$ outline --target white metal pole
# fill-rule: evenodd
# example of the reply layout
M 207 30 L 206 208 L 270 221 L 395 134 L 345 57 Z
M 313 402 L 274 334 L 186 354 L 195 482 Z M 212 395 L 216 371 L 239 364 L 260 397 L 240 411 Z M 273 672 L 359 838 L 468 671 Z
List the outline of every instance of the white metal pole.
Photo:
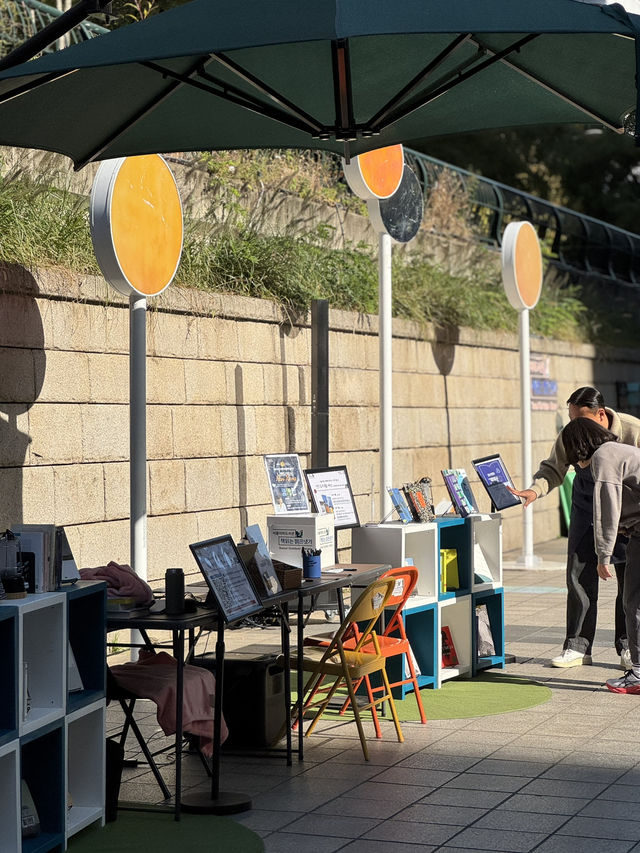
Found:
M 531 408 L 530 377 L 530 341 L 529 310 L 525 308 L 519 311 L 519 339 L 520 361 L 521 405 L 521 422 L 522 480 L 526 489 L 531 482 L 532 475 L 531 456 Z M 541 560 L 533 554 L 533 506 L 529 505 L 523 512 L 523 555 L 518 561 L 526 567 L 537 565 Z
M 392 396 L 392 240 L 388 233 L 381 233 L 379 237 L 379 351 L 380 373 L 380 518 L 386 517 L 392 509 L 391 500 L 386 490 L 393 484 L 393 448 L 392 425 L 393 421 Z
M 130 543 L 131 565 L 136 574 L 143 579 L 147 580 L 147 546 L 146 467 L 147 458 L 146 449 L 146 298 L 137 294 L 130 294 L 130 494 Z

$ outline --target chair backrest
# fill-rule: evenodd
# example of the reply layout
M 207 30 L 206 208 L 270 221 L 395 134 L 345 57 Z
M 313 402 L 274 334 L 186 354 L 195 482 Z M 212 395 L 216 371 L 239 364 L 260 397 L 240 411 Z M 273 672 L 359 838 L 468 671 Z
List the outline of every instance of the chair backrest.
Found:
M 418 570 L 414 567 L 401 567 L 388 570 L 381 578 L 385 579 L 390 578 L 394 579 L 394 589 L 387 602 L 387 607 L 395 606 L 395 611 L 387 620 L 382 636 L 389 636 L 397 631 L 403 639 L 405 635 L 404 624 L 401 617 L 402 611 L 409 597 L 415 589 L 418 579 Z
M 323 661 L 334 656 L 342 646 L 344 640 L 352 637 L 356 639 L 355 651 L 360 651 L 361 647 L 370 639 L 374 627 L 393 592 L 396 582 L 395 578 L 385 578 L 381 577 L 372 582 L 360 595 L 352 605 L 344 620 L 334 635 L 323 657 Z

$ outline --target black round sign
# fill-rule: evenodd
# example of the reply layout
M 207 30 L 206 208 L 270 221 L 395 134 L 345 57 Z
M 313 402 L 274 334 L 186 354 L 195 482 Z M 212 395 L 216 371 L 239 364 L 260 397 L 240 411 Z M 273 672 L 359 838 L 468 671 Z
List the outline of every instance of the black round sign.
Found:
M 399 189 L 390 198 L 368 202 L 369 212 L 373 219 L 380 219 L 373 225 L 382 226 L 395 241 L 402 243 L 410 242 L 416 235 L 422 222 L 423 212 L 423 196 L 422 189 L 416 176 L 406 163 Z M 374 215 L 379 212 L 379 217 Z

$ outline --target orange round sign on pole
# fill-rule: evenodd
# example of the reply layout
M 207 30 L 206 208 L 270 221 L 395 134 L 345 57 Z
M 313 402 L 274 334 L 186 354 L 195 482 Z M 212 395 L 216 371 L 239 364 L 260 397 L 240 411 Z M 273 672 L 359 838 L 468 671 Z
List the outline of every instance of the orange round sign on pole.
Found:
M 543 272 L 541 250 L 536 232 L 530 221 L 510 222 L 504 231 L 502 245 L 502 275 L 504 288 L 510 304 L 518 311 L 534 308 L 540 297 L 542 286 Z
M 95 254 L 105 278 L 123 295 L 155 296 L 163 291 L 173 280 L 179 264 L 183 241 L 183 219 L 180 198 L 173 174 L 161 156 L 154 154 L 103 161 L 98 170 L 92 190 L 90 209 L 91 231 Z
M 343 158 L 343 168 L 346 180 L 351 190 L 360 198 L 365 200 L 390 198 L 400 186 L 404 171 L 404 154 L 402 145 L 398 144 L 367 152 L 352 158 L 348 164 Z

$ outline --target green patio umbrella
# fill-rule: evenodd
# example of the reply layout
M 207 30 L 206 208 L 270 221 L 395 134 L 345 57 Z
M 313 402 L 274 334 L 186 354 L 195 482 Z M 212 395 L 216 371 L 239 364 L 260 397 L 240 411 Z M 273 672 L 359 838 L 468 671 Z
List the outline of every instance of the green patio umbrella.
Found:
M 40 59 L 28 62 L 0 74 L 0 144 L 54 150 L 70 156 L 78 169 L 92 160 L 154 152 L 261 147 L 316 148 L 354 154 L 382 146 L 459 132 L 535 124 L 590 123 L 622 132 L 626 123 L 635 132 L 637 38 L 640 33 L 640 17 L 617 5 L 601 5 L 573 0 L 235 0 L 196 0 L 186 5 Z

